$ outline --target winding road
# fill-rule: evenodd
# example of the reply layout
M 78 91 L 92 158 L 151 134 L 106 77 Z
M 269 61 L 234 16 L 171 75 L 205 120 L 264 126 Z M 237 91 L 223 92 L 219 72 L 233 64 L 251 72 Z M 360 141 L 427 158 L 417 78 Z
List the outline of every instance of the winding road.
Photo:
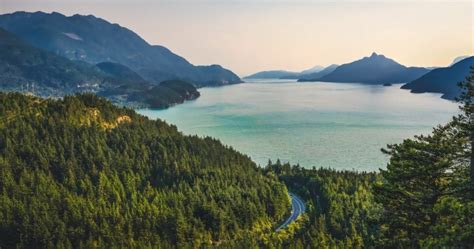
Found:
M 284 223 L 283 223 L 275 230 L 278 231 L 285 228 L 286 227 L 291 223 L 296 220 L 299 216 L 305 212 L 306 207 L 304 202 L 298 197 L 294 194 L 290 192 L 289 191 L 290 198 L 291 196 L 292 208 L 291 214 Z

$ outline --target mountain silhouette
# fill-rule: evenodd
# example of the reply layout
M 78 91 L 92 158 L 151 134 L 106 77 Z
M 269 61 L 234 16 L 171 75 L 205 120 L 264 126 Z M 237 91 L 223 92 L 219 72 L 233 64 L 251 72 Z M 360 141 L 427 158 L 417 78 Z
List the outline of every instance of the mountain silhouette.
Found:
M 319 81 L 334 82 L 349 82 L 369 84 L 405 83 L 413 80 L 429 72 L 429 69 L 418 67 L 407 67 L 400 64 L 393 60 L 382 55 L 379 55 L 374 52 L 372 55 L 353 62 L 341 65 L 332 72 L 318 79 Z
M 198 86 L 232 84 L 241 82 L 240 78 L 232 72 L 217 65 L 207 66 L 194 66 L 185 59 L 175 54 L 163 46 L 149 44 L 134 32 L 117 24 L 113 24 L 91 15 L 81 15 L 65 16 L 56 12 L 51 13 L 37 12 L 32 13 L 26 12 L 16 12 L 11 14 L 0 15 L 0 26 L 36 47 L 41 48 L 72 60 L 79 60 L 94 64 L 105 62 L 113 62 L 127 66 L 149 81 L 157 83 L 165 80 L 174 79 L 188 80 Z

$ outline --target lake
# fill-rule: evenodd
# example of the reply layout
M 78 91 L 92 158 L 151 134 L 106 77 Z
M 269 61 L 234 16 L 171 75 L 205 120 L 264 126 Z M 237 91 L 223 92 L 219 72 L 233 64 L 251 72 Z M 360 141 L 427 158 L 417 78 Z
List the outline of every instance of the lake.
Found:
M 261 80 L 242 84 L 213 88 L 200 88 L 201 98 L 164 110 L 139 110 L 140 113 L 154 119 L 159 118 L 176 125 L 184 133 L 218 138 L 224 143 L 248 155 L 261 166 L 266 165 L 269 159 L 298 164 L 304 167 L 326 167 L 364 171 L 372 171 L 385 168 L 389 158 L 379 150 L 388 144 L 400 142 L 415 135 L 429 133 L 435 125 L 445 123 L 458 112 L 457 104 L 440 98 L 438 94 L 413 94 L 406 90 L 401 90 L 399 84 L 391 86 L 371 86 L 358 84 L 314 82 L 301 83 L 285 80 Z

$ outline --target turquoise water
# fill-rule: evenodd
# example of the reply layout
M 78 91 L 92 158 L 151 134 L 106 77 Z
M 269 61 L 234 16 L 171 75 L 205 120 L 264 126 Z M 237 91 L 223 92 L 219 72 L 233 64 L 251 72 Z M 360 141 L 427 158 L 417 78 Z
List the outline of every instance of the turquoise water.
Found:
M 369 171 L 385 168 L 388 160 L 387 156 L 381 153 L 380 149 L 390 143 L 398 143 L 414 135 L 429 133 L 434 125 L 447 122 L 457 111 L 456 103 L 445 100 L 434 94 L 413 94 L 408 91 L 399 89 L 400 84 L 389 87 L 339 83 L 297 83 L 290 81 L 277 80 L 273 81 L 268 80 L 215 88 L 200 88 L 201 97 L 196 100 L 164 110 L 139 110 L 139 112 L 151 118 L 159 118 L 173 124 L 186 134 L 196 134 L 202 136 L 212 136 L 248 155 L 260 165 L 266 165 L 269 159 L 286 161 L 306 167 L 329 167 L 337 169 L 351 169 Z

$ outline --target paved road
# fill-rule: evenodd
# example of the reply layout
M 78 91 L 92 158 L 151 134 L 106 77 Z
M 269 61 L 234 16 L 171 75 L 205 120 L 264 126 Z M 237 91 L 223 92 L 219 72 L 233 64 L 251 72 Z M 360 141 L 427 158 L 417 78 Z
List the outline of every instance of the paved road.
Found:
M 305 212 L 305 203 L 298 197 L 294 194 L 290 192 L 289 191 L 290 198 L 291 196 L 292 205 L 292 209 L 291 214 L 284 223 L 279 226 L 276 230 L 277 231 L 278 231 L 286 227 L 291 223 L 296 220 L 299 216 Z

